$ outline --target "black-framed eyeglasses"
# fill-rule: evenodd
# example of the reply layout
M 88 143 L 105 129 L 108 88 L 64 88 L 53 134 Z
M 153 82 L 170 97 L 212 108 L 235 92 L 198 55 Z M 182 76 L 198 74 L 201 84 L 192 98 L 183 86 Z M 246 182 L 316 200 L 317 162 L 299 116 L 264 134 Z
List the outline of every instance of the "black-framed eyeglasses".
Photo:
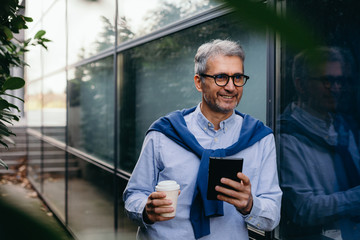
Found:
M 342 76 L 338 77 L 330 76 L 321 76 L 319 77 L 311 77 L 310 79 L 317 81 L 321 81 L 323 84 L 325 88 L 330 88 L 335 84 L 336 84 L 341 87 L 346 84 L 348 80 L 347 78 Z
M 213 78 L 215 82 L 215 84 L 221 87 L 225 86 L 227 85 L 230 78 L 232 78 L 234 86 L 241 87 L 245 85 L 247 81 L 250 77 L 244 74 L 235 74 L 231 76 L 230 76 L 226 74 L 221 74 L 213 75 L 203 74 L 203 73 L 199 75 L 202 77 L 206 77 Z

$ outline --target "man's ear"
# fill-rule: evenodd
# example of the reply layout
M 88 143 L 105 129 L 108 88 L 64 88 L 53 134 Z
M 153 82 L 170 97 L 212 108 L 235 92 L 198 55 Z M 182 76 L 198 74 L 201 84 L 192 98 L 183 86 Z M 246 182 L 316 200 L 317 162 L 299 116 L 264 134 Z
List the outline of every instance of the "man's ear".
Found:
M 194 77 L 194 82 L 196 89 L 200 92 L 202 92 L 202 82 L 201 78 L 197 73 Z
M 300 78 L 296 78 L 294 82 L 296 91 L 302 95 L 305 93 L 306 89 L 305 84 L 306 84 L 305 82 L 306 80 Z

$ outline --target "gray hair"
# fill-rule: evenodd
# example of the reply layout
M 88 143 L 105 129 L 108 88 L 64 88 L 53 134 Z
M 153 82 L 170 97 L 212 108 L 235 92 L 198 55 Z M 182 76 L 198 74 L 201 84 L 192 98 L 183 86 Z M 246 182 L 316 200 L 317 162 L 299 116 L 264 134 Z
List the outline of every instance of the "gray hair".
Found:
M 203 44 L 199 47 L 197 52 L 195 56 L 195 74 L 199 74 L 204 73 L 207 71 L 207 61 L 211 58 L 219 55 L 226 56 L 238 56 L 244 63 L 245 57 L 245 55 L 243 50 L 241 46 L 236 42 L 228 40 L 223 40 L 217 39 Z
M 339 62 L 344 72 L 346 73 L 345 69 L 347 68 L 346 60 L 344 54 L 345 54 L 340 48 L 336 47 L 319 47 L 312 50 L 305 50 L 298 54 L 294 57 L 294 61 L 292 67 L 292 77 L 294 82 L 297 78 L 301 79 L 305 79 L 311 75 L 312 71 L 317 70 L 319 66 L 327 62 Z

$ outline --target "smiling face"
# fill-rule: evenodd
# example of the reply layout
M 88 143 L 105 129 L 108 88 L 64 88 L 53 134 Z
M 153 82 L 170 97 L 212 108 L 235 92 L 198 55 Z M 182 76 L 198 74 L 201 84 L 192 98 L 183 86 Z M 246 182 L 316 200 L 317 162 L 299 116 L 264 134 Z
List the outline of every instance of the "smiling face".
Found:
M 327 62 L 316 67 L 309 72 L 309 76 L 304 80 L 300 79 L 297 81 L 303 81 L 303 83 L 298 85 L 303 87 L 299 87 L 298 90 L 300 93 L 300 100 L 311 110 L 313 114 L 326 117 L 328 113 L 335 112 L 338 106 L 339 102 L 339 97 L 341 96 L 342 86 L 345 84 L 343 74 L 342 67 L 340 62 L 332 61 L 334 62 Z M 340 82 L 336 82 L 327 86 L 320 80 L 323 78 L 336 78 L 340 80 Z
M 199 75 L 195 75 L 194 79 L 195 85 L 198 91 L 202 93 L 202 100 L 201 109 L 204 115 L 211 121 L 212 118 L 222 119 L 223 120 L 227 118 L 231 115 L 233 111 L 240 101 L 242 96 L 243 91 L 243 87 L 237 87 L 233 84 L 233 80 L 229 79 L 228 85 L 221 87 L 217 86 L 213 78 L 206 77 L 202 81 Z M 206 74 L 211 75 L 226 74 L 231 76 L 235 74 L 239 74 L 243 73 L 243 61 L 239 57 L 235 56 L 224 56 L 221 55 L 210 58 L 207 62 L 207 70 Z
M 336 110 L 341 89 L 340 83 L 336 83 L 329 87 L 325 87 L 323 83 L 315 80 L 309 81 L 309 86 L 308 90 L 309 94 L 308 103 L 311 108 L 319 112 L 323 111 L 326 112 L 333 112 Z M 341 64 L 338 62 L 329 62 L 324 64 L 320 70 L 312 75 L 313 78 L 320 77 L 333 77 L 338 78 L 343 76 Z

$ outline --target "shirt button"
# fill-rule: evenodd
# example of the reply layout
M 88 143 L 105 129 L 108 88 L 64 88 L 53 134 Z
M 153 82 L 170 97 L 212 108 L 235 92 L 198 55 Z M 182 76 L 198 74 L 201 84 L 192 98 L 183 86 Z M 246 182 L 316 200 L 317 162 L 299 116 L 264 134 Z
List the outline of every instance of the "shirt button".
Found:
M 252 220 L 253 217 L 249 217 L 249 220 Z
M 217 142 L 218 140 L 218 138 L 214 138 L 214 141 Z
M 204 129 L 205 130 L 207 130 L 206 126 Z
M 211 127 L 211 123 L 208 123 L 208 126 Z
M 257 224 L 257 227 L 260 227 L 260 224 Z

